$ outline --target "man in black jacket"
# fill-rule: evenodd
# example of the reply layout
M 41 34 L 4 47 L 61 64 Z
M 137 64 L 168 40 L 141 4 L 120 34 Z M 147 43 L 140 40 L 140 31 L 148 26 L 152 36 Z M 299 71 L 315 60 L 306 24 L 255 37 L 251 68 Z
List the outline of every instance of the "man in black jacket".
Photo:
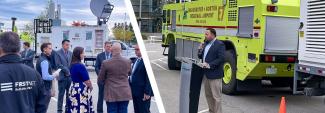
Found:
M 46 113 L 45 91 L 43 82 L 39 74 L 35 70 L 28 66 L 21 63 L 21 57 L 19 56 L 20 46 L 20 41 L 19 37 L 16 33 L 10 32 L 5 32 L 0 35 L 0 86 L 0 107 L 1 113 Z
M 204 70 L 204 81 L 205 81 L 204 85 L 205 89 L 206 99 L 208 103 L 210 113 L 222 113 L 221 106 L 221 95 L 222 97 L 221 90 L 222 84 L 223 70 L 224 58 L 225 50 L 225 46 L 222 42 L 217 39 L 216 38 L 216 32 L 214 29 L 208 28 L 205 33 L 205 43 L 200 45 L 199 49 L 201 49 L 202 53 L 199 52 L 199 58 L 202 59 L 203 63 L 202 63 Z
M 134 109 L 134 113 L 150 113 L 150 111 L 151 97 L 153 96 L 153 92 L 151 86 L 146 69 L 144 64 L 140 50 L 138 45 L 136 45 L 135 48 L 135 53 L 137 57 L 133 63 L 131 74 L 129 79 L 131 88 L 133 101 Z

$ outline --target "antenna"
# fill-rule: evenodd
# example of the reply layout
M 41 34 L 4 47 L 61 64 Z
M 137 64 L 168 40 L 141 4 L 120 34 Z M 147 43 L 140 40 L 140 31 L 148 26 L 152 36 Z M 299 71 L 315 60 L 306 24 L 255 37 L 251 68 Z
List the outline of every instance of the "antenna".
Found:
M 90 8 L 93 14 L 97 17 L 98 21 L 98 25 L 105 24 L 108 20 L 113 10 L 114 6 L 115 5 L 113 5 L 106 0 L 91 0 L 90 4 Z

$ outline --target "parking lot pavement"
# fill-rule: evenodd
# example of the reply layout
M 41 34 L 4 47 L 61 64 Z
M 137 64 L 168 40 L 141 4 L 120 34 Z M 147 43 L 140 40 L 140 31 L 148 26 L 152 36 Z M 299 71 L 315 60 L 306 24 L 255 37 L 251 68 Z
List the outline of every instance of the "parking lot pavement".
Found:
M 222 105 L 223 113 L 274 113 L 278 112 L 279 108 L 280 101 L 282 96 L 286 96 L 286 105 L 287 113 L 325 113 L 324 105 L 324 96 L 307 97 L 302 95 L 292 95 L 290 88 L 280 88 L 268 86 L 263 86 L 266 87 L 259 91 L 250 91 L 240 92 L 240 94 L 232 96 L 226 95 L 222 95 Z M 180 75 L 180 71 L 168 70 L 167 61 L 167 57 L 162 55 L 163 48 L 161 47 L 161 43 L 157 42 L 149 42 L 145 43 L 147 51 L 156 80 L 162 99 L 165 109 L 167 113 L 179 113 L 179 105 Z M 199 109 L 199 113 L 208 113 L 208 106 L 205 97 L 204 88 L 202 87 L 200 96 Z
M 95 72 L 94 73 L 94 68 L 92 67 L 87 67 L 90 77 L 90 81 L 91 80 L 94 87 L 94 88 L 92 92 L 94 108 L 95 108 L 95 112 L 98 112 L 96 111 L 97 105 L 98 93 L 97 80 L 97 76 Z M 56 113 L 57 111 L 57 95 L 54 97 L 52 97 L 47 113 Z M 151 101 L 151 106 L 150 111 L 151 109 L 151 113 L 159 113 L 158 110 L 154 96 Z M 134 113 L 133 107 L 133 103 L 131 100 L 129 103 L 128 109 L 128 113 Z M 107 113 L 107 108 L 105 102 L 104 104 L 104 108 L 103 106 L 104 112 L 105 113 Z M 65 100 L 64 101 L 65 103 Z

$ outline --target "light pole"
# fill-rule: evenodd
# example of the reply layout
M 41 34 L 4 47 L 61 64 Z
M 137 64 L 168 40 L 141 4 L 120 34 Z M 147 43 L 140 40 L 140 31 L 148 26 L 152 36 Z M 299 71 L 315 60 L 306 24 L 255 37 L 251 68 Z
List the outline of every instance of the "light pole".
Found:
M 5 24 L 0 22 L 0 34 L 2 31 L 2 29 L 4 25 Z
M 139 29 L 141 33 L 141 28 L 142 14 L 142 0 L 140 0 L 139 11 Z
M 15 28 L 15 21 L 18 19 L 14 17 L 11 18 L 12 22 L 12 32 L 14 32 Z
M 126 37 L 126 32 L 125 34 L 126 30 L 126 13 L 123 14 L 125 14 L 124 17 L 124 24 L 123 28 L 124 30 L 123 29 L 124 33 L 123 36 L 124 34 L 124 42 L 127 42 L 125 41 Z

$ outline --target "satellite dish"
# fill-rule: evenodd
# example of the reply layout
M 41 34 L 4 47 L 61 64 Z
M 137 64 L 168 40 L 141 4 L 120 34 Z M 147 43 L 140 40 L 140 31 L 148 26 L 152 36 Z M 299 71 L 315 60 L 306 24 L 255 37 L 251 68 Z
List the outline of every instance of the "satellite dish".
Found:
M 100 19 L 108 19 L 111 14 L 112 11 L 114 7 L 111 3 L 108 2 L 108 0 L 91 0 L 90 4 L 90 8 L 93 14 Z

